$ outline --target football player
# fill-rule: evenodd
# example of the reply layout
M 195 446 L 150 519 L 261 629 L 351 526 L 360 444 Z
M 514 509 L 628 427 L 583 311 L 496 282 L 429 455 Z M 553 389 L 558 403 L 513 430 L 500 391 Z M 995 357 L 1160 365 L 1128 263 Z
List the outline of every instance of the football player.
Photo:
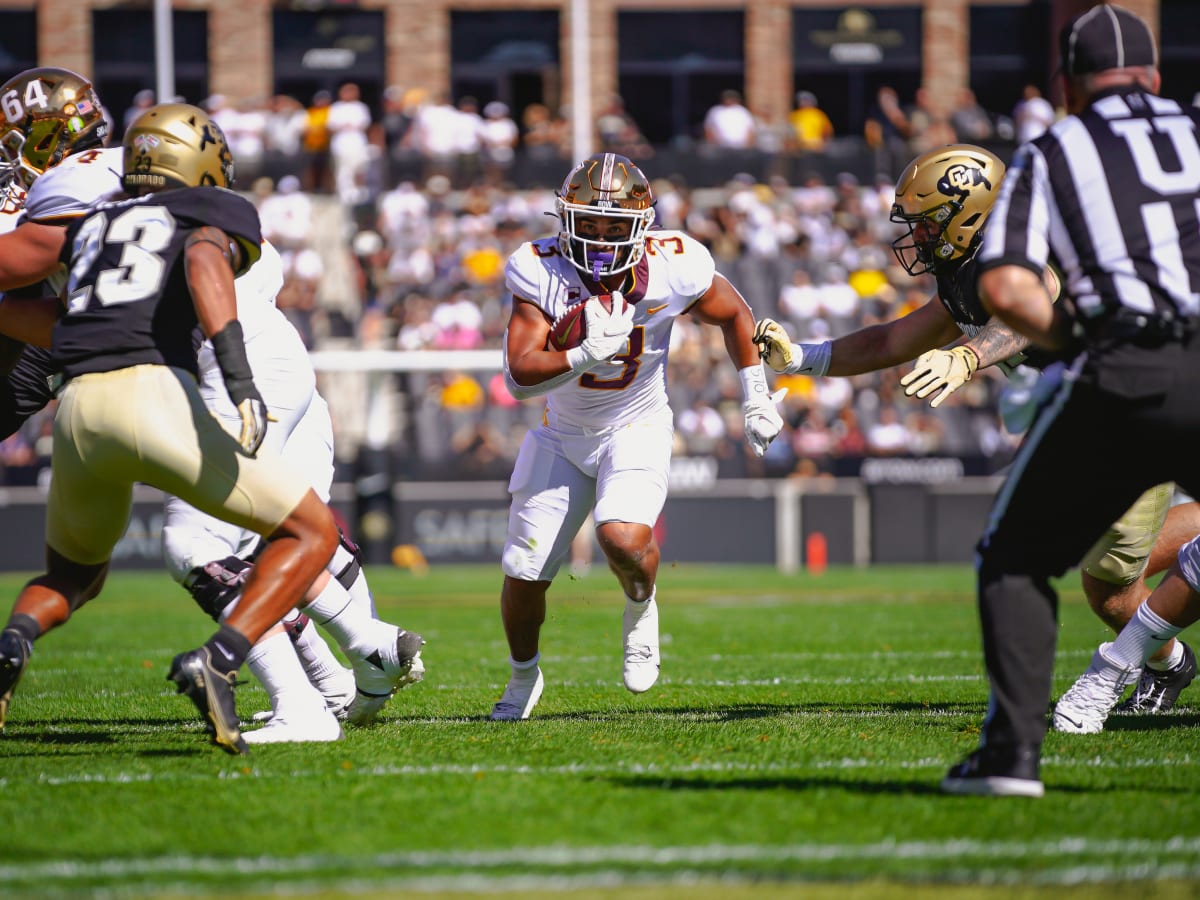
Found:
M 343 537 L 326 573 L 321 573 L 306 597 L 308 609 L 336 639 L 353 663 L 357 679 L 341 666 L 298 612 L 290 612 L 288 633 L 295 641 L 295 652 L 283 641 L 283 628 L 275 629 L 253 649 L 247 663 L 266 688 L 275 713 L 269 728 L 248 734 L 250 742 L 333 739 L 341 734 L 335 718 L 324 709 L 326 702 L 341 718 L 358 723 L 369 721 L 396 688 L 419 679 L 424 668 L 412 647 L 420 638 L 377 619 L 354 545 Z M 93 201 L 121 192 L 122 148 L 96 148 L 93 138 L 65 146 L 70 135 L 89 135 L 103 124 L 98 101 L 85 79 L 67 70 L 46 68 L 25 71 L 0 88 L 0 96 L 29 98 L 35 109 L 0 126 L 0 144 L 16 182 L 31 189 L 23 230 L 36 232 L 48 225 L 58 228 L 81 216 Z M 317 392 L 307 352 L 273 302 L 283 279 L 278 253 L 264 242 L 260 259 L 234 282 L 248 352 L 276 424 L 268 434 L 267 442 L 301 461 L 322 499 L 327 499 L 332 476 L 331 428 L 327 408 Z M 206 515 L 174 497 L 167 500 L 163 536 L 168 568 L 214 618 L 233 606 L 251 565 L 238 557 L 259 541 L 258 535 Z M 7 382 L 18 414 L 8 418 L 9 434 L 50 399 L 48 352 L 31 345 Z M 209 342 L 200 349 L 201 393 L 210 408 L 236 431 L 241 421 L 227 398 Z M 68 122 L 82 108 L 89 114 L 81 129 Z M 314 694 L 309 679 L 324 693 L 324 702 Z M 305 670 L 297 670 L 297 653 Z
M 540 669 L 539 634 L 545 616 L 547 591 L 583 521 L 592 513 L 598 542 L 626 597 L 623 617 L 624 685 L 635 694 L 650 689 L 659 677 L 660 656 L 655 585 L 660 552 L 652 531 L 666 499 L 674 420 L 666 392 L 665 369 L 674 317 L 685 314 L 720 328 L 743 387 L 746 436 L 759 456 L 783 427 L 753 342 L 754 315 L 736 289 L 716 270 L 710 253 L 699 243 L 680 231 L 653 231 L 654 201 L 647 177 L 627 157 L 605 152 L 590 157 L 570 170 L 556 196 L 559 234 L 523 244 L 507 260 L 506 283 L 513 300 L 505 341 L 504 369 L 508 388 L 518 399 L 547 395 L 544 424 L 525 435 L 509 484 L 512 500 L 502 566 L 501 614 L 510 652 L 511 678 L 490 716 L 495 720 L 526 719 L 542 694 L 544 679 Z M 587 330 L 579 346 L 548 350 L 552 322 L 581 301 Z M 597 298 L 605 293 L 612 296 L 611 311 Z
M 255 642 L 295 605 L 329 561 L 339 541 L 335 518 L 301 473 L 276 454 L 260 451 L 267 429 L 267 409 L 254 382 L 237 313 L 234 280 L 260 256 L 261 236 L 255 207 L 231 190 L 234 164 L 223 134 L 200 108 L 167 103 L 144 112 L 125 134 L 121 183 L 127 197 L 99 204 L 65 228 L 43 225 L 46 232 L 18 237 L 21 253 L 6 253 L 0 263 L 0 281 L 30 283 L 48 277 L 65 261 L 69 271 L 63 316 L 53 325 L 51 355 L 65 378 L 55 418 L 52 476 L 47 508 L 47 569 L 21 590 L 0 640 L 0 693 L 9 698 L 36 640 L 101 591 L 113 549 L 127 524 L 134 483 L 145 482 L 270 539 L 245 584 L 241 602 L 203 646 L 174 657 L 168 676 L 195 703 L 216 744 L 232 753 L 245 752 L 234 701 L 236 674 Z M 200 399 L 193 334 L 197 324 L 211 341 L 229 398 L 239 413 L 240 430 L 236 439 L 222 428 Z
M 1003 162 L 988 150 L 963 143 L 926 152 L 909 163 L 898 180 L 891 218 L 908 229 L 892 243 L 897 259 L 910 275 L 933 274 L 938 294 L 909 315 L 817 344 L 792 344 L 782 326 L 767 318 L 756 323 L 755 338 L 766 362 L 775 372 L 819 376 L 850 376 L 897 366 L 916 357 L 916 367 L 901 379 L 906 395 L 924 398 L 934 394 L 929 404 L 935 408 L 983 367 L 996 366 L 1010 374 L 1020 365 L 1050 368 L 1023 403 L 1008 406 L 1005 425 L 1015 432 L 1024 430 L 1033 418 L 1039 397 L 1048 396 L 1061 367 L 1044 354 L 1030 351 L 1030 341 L 986 313 L 975 290 L 975 255 L 1005 170 Z M 1174 485 L 1167 483 L 1147 491 L 1081 561 L 1081 578 L 1090 607 L 1109 627 L 1119 632 L 1150 592 L 1145 580 L 1170 566 L 1181 545 L 1200 531 L 1200 504 L 1191 502 L 1171 507 Z M 1126 712 L 1166 712 L 1197 669 L 1191 648 L 1171 640 L 1152 657 L 1125 708 Z M 1048 268 L 1043 277 L 1047 292 L 1056 300 L 1061 289 L 1057 276 Z

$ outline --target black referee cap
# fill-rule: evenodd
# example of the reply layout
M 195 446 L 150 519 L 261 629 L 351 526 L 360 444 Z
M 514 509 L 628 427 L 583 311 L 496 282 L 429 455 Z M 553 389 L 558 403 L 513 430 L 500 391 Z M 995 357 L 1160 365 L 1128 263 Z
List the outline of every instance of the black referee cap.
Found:
M 1157 66 L 1157 52 L 1154 37 L 1147 23 L 1134 13 L 1122 7 L 1106 3 L 1095 7 L 1075 17 L 1063 27 L 1059 37 L 1061 61 L 1060 70 L 1068 76 L 1082 75 L 1111 69 L 1144 66 Z

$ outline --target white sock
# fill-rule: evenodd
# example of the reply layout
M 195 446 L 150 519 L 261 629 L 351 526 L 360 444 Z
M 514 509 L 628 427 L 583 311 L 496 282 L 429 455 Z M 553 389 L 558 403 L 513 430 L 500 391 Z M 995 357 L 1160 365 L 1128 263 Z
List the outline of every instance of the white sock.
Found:
M 1160 660 L 1147 660 L 1146 666 L 1155 671 L 1168 671 L 1173 669 L 1180 665 L 1184 657 L 1183 643 L 1177 640 L 1173 644 L 1171 652 L 1167 656 Z
M 349 594 L 356 604 L 367 610 L 372 618 L 376 618 L 376 610 L 373 597 L 371 593 L 364 573 L 360 568 L 355 579 L 348 589 Z M 339 544 L 327 568 L 331 575 L 335 578 L 355 561 L 353 556 L 343 545 Z
M 296 637 L 293 643 L 296 653 L 311 682 L 318 685 L 330 678 L 339 676 L 346 671 L 323 638 L 318 633 L 315 624 L 310 621 L 309 626 L 304 628 Z
M 1151 610 L 1146 601 L 1139 605 L 1135 614 L 1113 642 L 1106 653 L 1106 657 L 1114 664 L 1124 668 L 1139 669 L 1144 665 L 1147 658 L 1166 642 L 1181 632 L 1182 628 L 1170 624 Z
M 291 641 L 286 633 L 281 632 L 259 641 L 251 650 L 246 660 L 247 666 L 264 687 L 276 716 L 284 719 L 291 710 L 300 715 L 325 709 L 324 698 L 311 684 L 292 646 Z
M 510 663 L 514 677 L 532 680 L 536 677 L 540 655 L 540 650 L 530 660 L 524 661 L 517 661 L 510 656 Z
M 347 591 L 334 578 L 330 578 L 326 586 L 316 598 L 303 608 L 313 621 L 328 632 L 347 655 L 361 658 L 377 651 L 388 665 L 394 666 L 398 663 L 395 635 L 395 627 L 373 618 L 368 610 L 355 603 Z

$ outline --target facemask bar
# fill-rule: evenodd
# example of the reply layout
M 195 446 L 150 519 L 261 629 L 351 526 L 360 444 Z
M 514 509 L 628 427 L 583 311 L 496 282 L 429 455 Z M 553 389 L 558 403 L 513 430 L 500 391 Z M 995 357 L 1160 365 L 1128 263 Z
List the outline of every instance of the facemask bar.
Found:
M 569 204 L 560 199 L 557 205 L 562 228 L 559 234 L 560 252 L 578 269 L 597 282 L 604 277 L 621 273 L 637 265 L 645 252 L 645 235 L 654 218 L 654 209 L 638 210 L 626 210 L 618 207 L 603 209 L 588 205 Z M 630 236 L 624 240 L 603 240 L 580 237 L 577 233 L 576 222 L 578 217 L 601 217 L 613 219 L 628 219 L 631 223 Z

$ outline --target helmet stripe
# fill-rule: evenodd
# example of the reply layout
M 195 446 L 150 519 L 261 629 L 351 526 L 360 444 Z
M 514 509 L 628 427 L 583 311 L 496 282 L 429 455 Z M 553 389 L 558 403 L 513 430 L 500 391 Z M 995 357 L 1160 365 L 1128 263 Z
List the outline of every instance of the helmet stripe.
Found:
M 602 168 L 599 190 L 603 195 L 602 199 L 608 201 L 612 200 L 611 193 L 613 189 L 612 184 L 616 161 L 616 156 L 612 153 L 605 153 Z

